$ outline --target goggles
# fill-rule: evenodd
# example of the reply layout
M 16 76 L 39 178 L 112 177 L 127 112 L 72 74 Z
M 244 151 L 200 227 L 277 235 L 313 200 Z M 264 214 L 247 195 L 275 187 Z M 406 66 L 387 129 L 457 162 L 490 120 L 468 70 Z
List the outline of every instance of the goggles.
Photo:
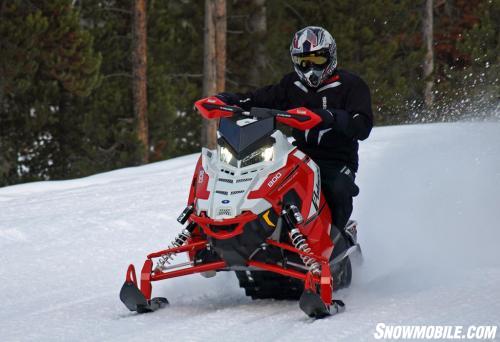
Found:
M 292 56 L 292 62 L 300 68 L 300 69 L 305 70 L 310 68 L 311 67 L 320 67 L 325 65 L 328 61 L 328 57 L 323 53 L 321 52 L 317 52 L 319 53 L 312 53 L 305 55 L 298 55 Z

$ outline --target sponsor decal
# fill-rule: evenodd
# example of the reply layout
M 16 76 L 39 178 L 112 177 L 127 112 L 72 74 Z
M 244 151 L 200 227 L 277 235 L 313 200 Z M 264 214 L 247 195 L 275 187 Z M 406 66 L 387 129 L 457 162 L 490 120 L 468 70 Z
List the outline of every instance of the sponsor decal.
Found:
M 281 172 L 278 172 L 268 183 L 268 187 L 271 188 L 282 175 Z
M 221 201 L 223 204 L 227 204 L 231 202 L 229 201 L 231 200 L 225 199 Z

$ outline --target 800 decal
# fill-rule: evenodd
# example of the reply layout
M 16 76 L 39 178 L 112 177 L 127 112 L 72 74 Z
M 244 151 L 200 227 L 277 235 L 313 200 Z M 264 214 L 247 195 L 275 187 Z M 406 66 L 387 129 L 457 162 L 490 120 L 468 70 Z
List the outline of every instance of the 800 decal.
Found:
M 268 183 L 268 187 L 271 188 L 282 175 L 281 172 L 278 172 Z

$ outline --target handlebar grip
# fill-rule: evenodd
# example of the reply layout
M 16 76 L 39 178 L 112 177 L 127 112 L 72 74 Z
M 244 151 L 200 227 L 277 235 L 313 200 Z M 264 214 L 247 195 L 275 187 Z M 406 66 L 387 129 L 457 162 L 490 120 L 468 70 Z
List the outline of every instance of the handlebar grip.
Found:
M 212 97 L 202 99 L 195 102 L 195 107 L 201 114 L 201 115 L 207 119 L 211 119 L 225 117 L 231 117 L 236 113 L 240 113 L 243 111 L 240 107 L 227 105 L 223 101 L 213 95 Z

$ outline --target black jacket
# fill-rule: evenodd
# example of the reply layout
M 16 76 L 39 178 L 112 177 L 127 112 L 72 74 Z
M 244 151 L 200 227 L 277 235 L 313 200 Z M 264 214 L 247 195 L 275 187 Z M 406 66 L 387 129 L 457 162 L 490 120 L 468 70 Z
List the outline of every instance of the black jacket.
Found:
M 356 172 L 358 168 L 358 140 L 363 140 L 367 138 L 373 125 L 373 118 L 370 93 L 368 86 L 360 77 L 345 70 L 337 70 L 334 74 L 318 88 L 307 88 L 299 79 L 295 72 L 285 75 L 278 84 L 267 86 L 245 94 L 232 94 L 237 103 L 233 102 L 248 111 L 252 107 L 261 107 L 285 110 L 301 107 L 305 107 L 318 113 L 327 120 L 319 126 L 307 131 L 293 130 L 293 136 L 296 140 L 295 144 L 310 157 L 317 160 L 325 160 L 341 163 L 348 166 L 352 171 Z

